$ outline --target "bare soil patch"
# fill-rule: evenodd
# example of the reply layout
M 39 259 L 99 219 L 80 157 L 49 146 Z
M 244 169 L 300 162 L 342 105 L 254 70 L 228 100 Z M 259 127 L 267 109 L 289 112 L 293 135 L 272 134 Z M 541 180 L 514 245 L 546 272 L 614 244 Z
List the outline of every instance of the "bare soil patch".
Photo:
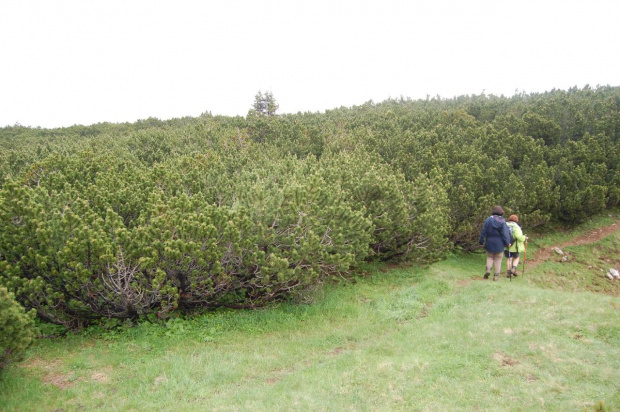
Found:
M 457 285 L 461 287 L 467 286 L 471 283 L 469 279 L 461 279 L 457 281 Z M 480 277 L 478 278 L 482 279 L 484 278 Z
M 493 354 L 493 358 L 498 362 L 499 362 L 502 367 L 509 366 L 513 366 L 519 363 L 518 361 L 512 358 L 506 354 L 498 351 Z
M 109 374 L 111 371 L 111 367 L 109 367 L 102 371 L 96 371 L 92 373 L 91 377 L 92 381 L 99 383 L 105 383 L 109 382 Z
M 156 385 L 160 385 L 168 381 L 168 380 L 167 376 L 164 375 L 160 375 L 155 378 L 153 383 Z
M 61 389 L 66 389 L 75 385 L 78 379 L 75 379 L 74 373 L 65 374 L 49 373 L 43 379 L 44 383 L 53 385 Z
M 63 362 L 59 359 L 49 360 L 45 360 L 39 357 L 34 357 L 21 364 L 25 367 L 29 369 L 36 369 L 51 370 L 56 368 Z

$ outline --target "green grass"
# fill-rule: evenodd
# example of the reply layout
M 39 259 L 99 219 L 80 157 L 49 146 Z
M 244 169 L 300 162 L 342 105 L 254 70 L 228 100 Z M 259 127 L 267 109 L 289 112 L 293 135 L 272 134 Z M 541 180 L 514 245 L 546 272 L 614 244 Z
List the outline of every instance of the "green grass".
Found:
M 532 283 L 542 287 L 575 292 L 589 291 L 616 296 L 620 296 L 620 282 L 610 282 L 606 275 L 610 268 L 620 269 L 620 233 L 617 232 L 596 242 L 584 245 L 562 247 L 563 252 L 567 255 L 567 260 L 563 262 L 559 255 L 554 254 L 551 259 L 530 270 L 528 280 Z M 592 219 L 570 232 L 558 231 L 547 234 L 535 242 L 539 247 L 550 247 L 567 242 L 573 238 L 598 229 L 604 226 L 610 226 L 615 224 L 615 227 L 620 228 L 618 221 L 620 215 L 616 208 L 598 217 Z
M 547 410 L 551 411 L 620 410 L 620 299 L 603 283 L 596 287 L 602 274 L 589 268 L 589 260 L 602 253 L 617 260 L 620 247 L 616 234 L 597 243 L 568 249 L 571 259 L 566 263 L 547 262 L 515 280 L 482 281 L 485 259 L 483 254 L 456 254 L 427 268 L 370 266 L 350 282 L 334 281 L 316 292 L 312 304 L 299 305 L 285 304 L 259 311 L 222 311 L 186 320 L 171 320 L 166 327 L 148 324 L 106 331 L 96 330 L 63 338 L 40 340 L 21 364 L 12 365 L 0 376 L 0 411 L 66 411 L 89 410 L 120 411 L 168 410 L 261 411 L 396 411 Z M 541 244 L 566 241 L 577 232 L 555 233 L 553 241 L 540 239 Z M 608 224 L 605 216 L 587 223 L 589 228 Z
M 569 258 L 566 262 L 562 262 L 558 255 L 536 267 L 532 272 L 537 275 L 531 279 L 540 286 L 576 292 L 586 290 L 618 296 L 620 292 L 620 282 L 610 282 L 606 275 L 610 268 L 619 268 L 620 236 L 610 236 L 600 241 L 592 244 L 562 248 Z
M 536 241 L 542 246 L 549 246 L 579 236 L 596 229 L 617 223 L 620 216 L 620 208 L 616 207 L 607 210 L 599 215 L 588 218 L 586 221 L 573 227 L 563 227 L 556 224 L 549 224 L 530 234 L 534 235 Z M 529 232 L 525 227 L 524 229 L 525 234 Z

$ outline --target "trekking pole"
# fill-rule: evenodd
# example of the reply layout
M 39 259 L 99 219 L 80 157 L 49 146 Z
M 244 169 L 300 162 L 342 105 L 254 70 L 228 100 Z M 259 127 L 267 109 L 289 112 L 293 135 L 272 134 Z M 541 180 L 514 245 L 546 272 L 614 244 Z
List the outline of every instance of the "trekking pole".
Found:
M 514 258 L 512 258 L 510 262 L 510 269 L 508 270 L 512 271 L 513 264 L 514 260 Z M 518 252 L 518 245 L 515 239 L 515 248 L 517 254 Z M 510 281 L 511 283 L 512 279 L 513 275 L 511 271 Z M 510 252 L 509 253 L 510 255 Z
M 514 259 L 510 257 L 510 245 L 508 248 L 508 264 L 510 268 L 508 269 L 508 273 L 510 282 L 511 284 L 512 279 L 513 275 L 512 277 L 511 267 L 512 269 L 512 259 Z
M 524 248 L 523 265 L 523 270 L 522 275 L 524 278 L 525 268 L 526 255 L 527 245 L 527 238 L 524 243 Z

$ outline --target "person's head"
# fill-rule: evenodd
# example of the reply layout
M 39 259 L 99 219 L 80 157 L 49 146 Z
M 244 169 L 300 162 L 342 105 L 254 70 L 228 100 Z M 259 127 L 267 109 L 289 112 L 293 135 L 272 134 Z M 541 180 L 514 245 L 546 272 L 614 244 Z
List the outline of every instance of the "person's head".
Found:
M 508 217 L 508 221 L 509 221 L 513 222 L 518 223 L 519 219 L 518 221 L 518 216 L 513 214 L 514 215 L 510 215 L 509 219 Z
M 504 216 L 504 210 L 499 206 L 494 206 L 492 210 L 492 215 Z

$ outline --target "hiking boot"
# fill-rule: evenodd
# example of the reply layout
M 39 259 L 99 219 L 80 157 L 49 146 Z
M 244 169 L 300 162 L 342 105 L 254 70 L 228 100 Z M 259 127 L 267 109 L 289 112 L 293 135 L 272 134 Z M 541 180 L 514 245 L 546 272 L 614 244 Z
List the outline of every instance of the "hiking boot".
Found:
M 494 274 L 493 281 L 497 281 L 499 278 L 499 274 Z
M 517 271 L 517 267 L 513 267 L 512 271 L 512 275 L 513 277 L 517 277 L 518 276 Z
M 507 272 L 507 278 L 511 278 L 512 276 L 512 272 L 513 271 L 509 270 Z
M 490 275 L 491 274 L 487 272 L 487 273 L 484 274 L 484 279 L 488 279 Z

